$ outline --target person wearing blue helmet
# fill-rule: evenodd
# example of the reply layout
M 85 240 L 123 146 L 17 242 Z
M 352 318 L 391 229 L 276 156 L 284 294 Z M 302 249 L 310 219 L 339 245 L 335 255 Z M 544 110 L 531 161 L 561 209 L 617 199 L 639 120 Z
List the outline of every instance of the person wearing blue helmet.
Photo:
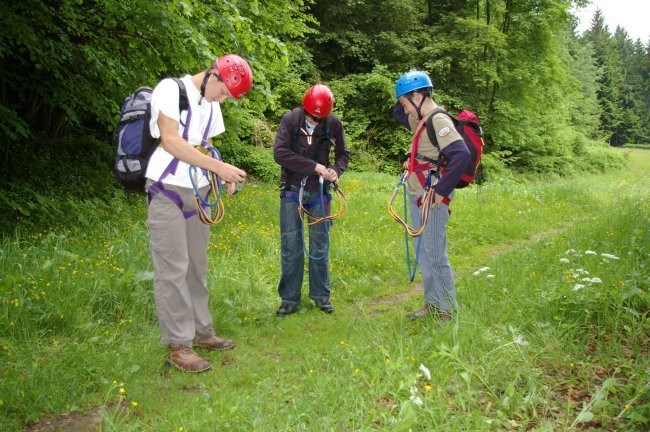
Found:
M 424 307 L 408 314 L 411 319 L 432 315 L 443 321 L 449 320 L 457 307 L 454 278 L 447 250 L 447 227 L 450 214 L 449 206 L 454 194 L 454 189 L 470 159 L 470 153 L 463 139 L 456 129 L 452 120 L 437 104 L 432 97 L 433 83 L 427 74 L 418 70 L 411 70 L 401 75 L 395 86 L 397 102 L 393 115 L 398 122 L 413 131 L 411 151 L 408 158 L 408 178 L 406 183 L 412 227 L 417 230 L 426 223 L 424 230 L 415 240 L 424 288 Z M 428 212 L 423 212 L 422 205 L 426 187 L 434 187 L 434 197 Z M 426 130 L 426 124 L 431 120 L 437 143 L 432 143 Z M 444 170 L 440 170 L 437 162 L 442 155 L 447 161 Z M 426 215 L 426 221 L 421 218 Z

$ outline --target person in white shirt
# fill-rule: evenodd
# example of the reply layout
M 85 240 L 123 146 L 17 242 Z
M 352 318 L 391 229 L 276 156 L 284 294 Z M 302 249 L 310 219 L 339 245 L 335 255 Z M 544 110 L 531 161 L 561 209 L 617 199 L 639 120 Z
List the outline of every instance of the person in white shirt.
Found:
M 246 172 L 234 166 L 212 157 L 209 152 L 200 150 L 211 146 L 211 138 L 225 131 L 220 105 L 230 98 L 239 99 L 252 88 L 252 70 L 244 59 L 232 53 L 218 58 L 207 70 L 181 78 L 187 97 L 187 110 L 180 110 L 181 90 L 175 79 L 167 78 L 159 82 L 152 92 L 150 129 L 152 137 L 160 139 L 160 143 L 150 158 L 146 174 L 146 188 L 148 195 L 148 211 L 147 224 L 150 234 L 151 252 L 154 270 L 154 296 L 161 336 L 161 343 L 170 347 L 170 353 L 167 362 L 181 370 L 189 372 L 202 372 L 210 369 L 210 364 L 193 350 L 193 345 L 208 349 L 231 349 L 236 344 L 231 340 L 215 335 L 212 317 L 208 309 L 209 293 L 206 283 L 208 270 L 207 249 L 211 227 L 200 220 L 195 207 L 195 187 L 204 198 L 210 190 L 209 172 L 215 173 L 224 183 L 228 194 L 234 193 L 236 184 L 245 180 Z M 194 179 L 190 178 L 190 166 L 195 166 Z

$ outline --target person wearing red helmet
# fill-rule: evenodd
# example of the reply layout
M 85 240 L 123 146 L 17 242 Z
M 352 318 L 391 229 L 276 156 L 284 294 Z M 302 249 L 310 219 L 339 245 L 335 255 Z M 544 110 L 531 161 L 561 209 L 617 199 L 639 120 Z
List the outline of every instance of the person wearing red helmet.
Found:
M 217 59 L 215 62 L 219 80 L 223 82 L 234 99 L 238 100 L 252 88 L 252 72 L 247 62 L 242 58 L 233 54 L 229 54 Z
M 183 371 L 202 372 L 210 369 L 210 365 L 193 350 L 193 346 L 209 349 L 230 349 L 235 345 L 232 340 L 216 336 L 211 315 L 208 309 L 209 293 L 206 283 L 208 270 L 207 249 L 210 232 L 209 225 L 202 223 L 195 209 L 195 187 L 202 196 L 206 196 L 211 188 L 207 172 L 213 172 L 225 183 L 227 192 L 231 194 L 235 192 L 237 183 L 245 180 L 247 174 L 243 170 L 210 156 L 210 152 L 202 151 L 211 146 L 211 138 L 226 131 L 220 107 L 228 98 L 239 99 L 251 89 L 253 78 L 251 68 L 243 58 L 232 53 L 218 58 L 204 71 L 180 78 L 182 87 L 172 78 L 162 79 L 152 92 L 150 129 L 152 137 L 161 141 L 151 157 L 147 169 L 148 215 L 147 219 L 154 272 L 154 295 L 162 343 L 170 348 L 168 363 Z M 178 101 L 187 98 L 187 109 L 181 110 Z M 192 166 L 196 168 L 191 178 L 190 171 Z
M 281 263 L 281 275 L 278 287 L 281 304 L 276 313 L 280 317 L 296 312 L 301 304 L 301 288 L 304 274 L 303 225 L 299 212 L 299 202 L 317 219 L 326 216 L 330 196 L 329 191 L 330 185 L 337 182 L 348 166 L 349 154 L 341 121 L 332 111 L 334 99 L 332 92 L 325 84 L 315 84 L 308 89 L 303 98 L 301 106 L 285 114 L 280 123 L 274 145 L 274 159 L 282 167 L 280 195 Z M 329 221 L 309 225 L 309 297 L 322 312 L 331 313 L 335 310 L 330 298 L 329 257 Z M 334 149 L 334 163 L 330 164 L 330 148 Z

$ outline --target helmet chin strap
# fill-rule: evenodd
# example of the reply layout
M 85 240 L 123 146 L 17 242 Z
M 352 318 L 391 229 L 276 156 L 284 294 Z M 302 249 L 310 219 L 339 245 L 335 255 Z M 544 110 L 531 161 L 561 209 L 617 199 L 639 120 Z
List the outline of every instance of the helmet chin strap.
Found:
M 417 113 L 418 116 L 418 120 L 422 120 L 423 117 L 421 113 L 421 108 L 424 103 L 427 96 L 426 94 L 422 94 L 422 98 L 418 106 L 413 101 L 412 97 L 410 95 L 406 95 L 407 100 L 408 100 L 415 109 Z
M 201 102 L 205 97 L 205 91 L 206 87 L 212 68 L 213 67 L 209 67 L 205 72 L 202 82 L 200 90 L 201 90 L 201 99 L 199 100 L 199 104 L 200 106 Z

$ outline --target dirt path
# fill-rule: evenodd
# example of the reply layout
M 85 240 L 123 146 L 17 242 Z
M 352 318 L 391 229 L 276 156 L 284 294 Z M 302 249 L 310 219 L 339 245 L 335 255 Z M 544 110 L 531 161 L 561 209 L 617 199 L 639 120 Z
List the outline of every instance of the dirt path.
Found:
M 375 316 L 381 313 L 386 309 L 393 305 L 400 304 L 416 294 L 421 294 L 423 289 L 422 283 L 418 283 L 411 287 L 409 290 L 375 298 L 370 300 L 367 305 L 369 316 Z M 545 231 L 532 234 L 528 238 L 512 243 L 503 243 L 496 245 L 489 251 L 488 255 L 493 259 L 499 256 L 504 255 L 527 245 L 532 244 L 542 239 L 555 237 L 574 224 L 572 223 L 562 228 L 556 228 Z M 463 277 L 467 274 L 457 272 L 456 277 Z

